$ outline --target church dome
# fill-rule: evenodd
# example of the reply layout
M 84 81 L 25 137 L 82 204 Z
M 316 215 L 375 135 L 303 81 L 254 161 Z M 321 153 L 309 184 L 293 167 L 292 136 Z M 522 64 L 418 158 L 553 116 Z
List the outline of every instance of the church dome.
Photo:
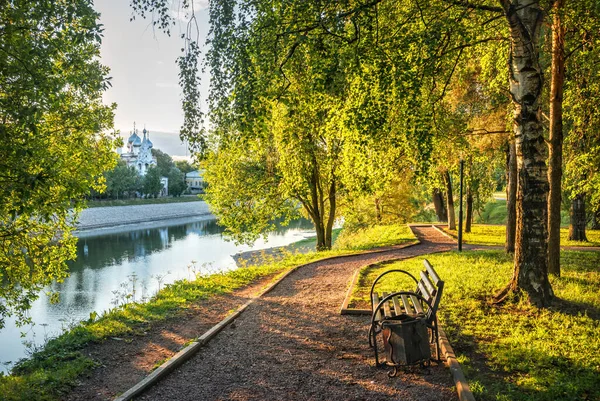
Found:
M 132 133 L 128 140 L 128 143 L 132 143 L 135 142 L 136 138 L 139 139 L 139 136 L 134 132 L 132 132 Z
M 150 141 L 149 136 L 146 135 L 149 134 L 149 131 L 148 131 L 144 128 L 143 132 L 144 136 L 143 142 L 145 142 L 146 143 L 148 148 L 152 148 L 153 147 L 153 143 Z
M 135 139 L 133 141 L 133 146 L 141 146 L 142 142 L 139 136 L 135 135 Z

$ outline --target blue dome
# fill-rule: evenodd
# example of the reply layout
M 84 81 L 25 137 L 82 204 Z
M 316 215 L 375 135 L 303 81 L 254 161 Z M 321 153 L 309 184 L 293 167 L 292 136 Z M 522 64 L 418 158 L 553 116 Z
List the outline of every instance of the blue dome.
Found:
M 149 134 L 149 131 L 148 131 L 144 128 L 143 132 L 144 136 L 142 143 L 147 143 L 147 145 L 150 149 L 151 148 L 153 147 L 153 143 L 150 141 L 149 136 L 146 135 Z
M 132 132 L 132 133 L 128 140 L 128 143 L 132 143 L 135 142 L 136 138 L 139 139 L 139 136 L 134 132 Z
M 142 142 L 139 136 L 136 135 L 134 140 L 133 143 L 134 146 L 141 146 Z

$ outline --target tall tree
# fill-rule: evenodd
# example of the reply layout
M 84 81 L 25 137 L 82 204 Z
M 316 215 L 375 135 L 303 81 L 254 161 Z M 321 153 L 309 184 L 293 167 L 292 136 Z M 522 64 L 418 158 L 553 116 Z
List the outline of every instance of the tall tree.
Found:
M 112 152 L 113 138 L 103 133 L 112 127 L 113 107 L 102 105 L 102 94 L 108 85 L 108 69 L 99 63 L 102 29 L 90 0 L 75 0 L 67 4 L 63 2 L 3 2 L 0 8 L 0 280 L 0 328 L 4 325 L 5 317 L 14 314 L 19 322 L 27 321 L 27 310 L 43 288 L 54 280 L 62 280 L 67 274 L 66 260 L 75 258 L 76 240 L 72 235 L 73 223 L 84 204 L 83 198 L 93 188 L 100 190 L 103 186 L 103 172 L 116 164 L 116 154 Z
M 562 181 L 563 143 L 563 94 L 565 74 L 565 29 L 562 16 L 565 0 L 556 0 L 553 4 L 552 43 L 552 60 L 550 90 L 550 106 L 549 147 L 548 175 L 549 183 L 548 214 L 548 273 L 560 276 L 560 233 Z
M 511 139 L 507 142 L 506 159 L 506 174 L 507 178 L 506 195 L 507 205 L 506 203 L 507 213 L 505 249 L 506 253 L 514 253 L 515 249 L 516 235 L 516 224 L 517 220 L 516 213 L 517 189 L 517 172 L 516 149 L 515 141 Z
M 547 306 L 553 298 L 553 292 L 548 278 L 547 227 L 547 204 L 548 182 L 546 163 L 547 150 L 543 135 L 540 104 L 543 86 L 543 77 L 539 59 L 539 45 L 543 16 L 539 1 L 519 0 L 500 0 L 510 30 L 510 55 L 509 70 L 510 90 L 514 108 L 513 117 L 517 162 L 517 225 L 515 249 L 515 265 L 513 277 L 505 290 L 497 295 L 500 300 L 510 292 L 525 291 L 530 302 L 538 306 Z

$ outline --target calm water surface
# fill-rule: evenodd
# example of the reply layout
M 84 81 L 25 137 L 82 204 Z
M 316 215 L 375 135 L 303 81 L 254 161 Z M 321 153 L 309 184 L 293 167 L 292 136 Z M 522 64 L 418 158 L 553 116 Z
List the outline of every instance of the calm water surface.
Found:
M 60 302 L 52 305 L 44 294 L 34 303 L 30 313 L 35 325 L 17 328 L 9 318 L 4 329 L 0 331 L 0 369 L 5 371 L 10 367 L 10 363 L 27 356 L 28 349 L 24 344 L 24 340 L 40 345 L 47 338 L 55 336 L 70 324 L 89 318 L 91 311 L 102 312 L 114 306 L 125 293 L 132 293 L 134 281 L 136 300 L 150 296 L 158 290 L 159 286 L 181 279 L 193 278 L 195 272 L 208 273 L 222 269 L 233 269 L 237 267 L 231 255 L 248 250 L 256 250 L 289 244 L 314 235 L 312 224 L 305 220 L 299 220 L 268 235 L 267 241 L 259 240 L 252 246 L 237 246 L 222 237 L 222 228 L 217 225 L 215 220 L 205 220 L 188 223 L 154 228 L 135 229 L 118 233 L 80 237 L 78 244 L 77 258 L 70 266 L 70 276 L 62 283 L 52 284 L 51 289 L 60 293 Z

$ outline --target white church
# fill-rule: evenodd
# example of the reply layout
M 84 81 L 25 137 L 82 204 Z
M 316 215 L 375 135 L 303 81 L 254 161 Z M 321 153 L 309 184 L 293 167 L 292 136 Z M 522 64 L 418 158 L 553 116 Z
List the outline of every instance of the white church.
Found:
M 153 145 L 149 138 L 149 133 L 144 127 L 143 132 L 143 140 L 138 134 L 138 130 L 134 128 L 126 144 L 127 152 L 121 154 L 121 158 L 128 164 L 126 165 L 135 167 L 140 175 L 144 176 L 149 168 L 157 165 L 157 159 L 152 154 L 152 149 Z
M 143 139 L 139 136 L 134 122 L 134 128 L 127 142 L 126 146 L 127 152 L 123 153 L 120 153 L 121 159 L 126 162 L 128 166 L 132 166 L 135 168 L 139 175 L 144 176 L 151 166 L 157 166 L 157 159 L 152 154 L 153 143 L 149 140 L 149 132 L 144 128 L 142 132 L 143 134 Z M 160 196 L 168 196 L 168 177 L 161 177 L 161 182 L 163 186 Z

